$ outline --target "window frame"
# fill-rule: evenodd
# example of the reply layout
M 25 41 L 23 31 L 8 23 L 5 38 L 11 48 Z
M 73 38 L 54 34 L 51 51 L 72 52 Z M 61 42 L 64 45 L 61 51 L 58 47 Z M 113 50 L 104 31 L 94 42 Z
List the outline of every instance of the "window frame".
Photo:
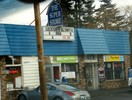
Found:
M 125 66 L 124 61 L 120 62 L 117 61 L 117 62 L 104 62 L 105 68 L 105 79 L 108 81 L 117 80 L 121 80 L 125 79 Z M 122 78 L 117 79 L 119 78 L 116 78 L 115 74 L 116 76 L 115 68 L 114 64 L 116 63 L 120 63 L 121 65 L 122 74 Z M 106 65 L 109 63 L 110 63 L 112 68 L 111 69 L 110 74 L 112 71 L 112 78 L 111 79 L 107 77 L 107 72 L 109 71 L 106 71 Z M 121 72 L 120 71 L 120 73 L 121 73 Z M 121 77 L 121 76 L 120 75 L 120 77 Z

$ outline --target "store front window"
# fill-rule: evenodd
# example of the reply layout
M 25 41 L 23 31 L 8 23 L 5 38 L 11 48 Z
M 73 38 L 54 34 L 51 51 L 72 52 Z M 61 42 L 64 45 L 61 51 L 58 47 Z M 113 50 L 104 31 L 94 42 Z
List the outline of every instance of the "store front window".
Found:
M 78 70 L 78 64 L 72 63 L 73 64 L 68 63 L 70 64 L 65 63 L 67 64 L 62 64 L 61 67 L 61 72 L 64 73 L 68 73 L 64 76 L 66 76 L 67 80 L 69 83 L 73 83 L 78 82 L 79 75 Z
M 7 80 L 6 79 L 7 85 L 7 89 L 10 90 L 16 88 L 21 88 L 21 57 L 17 56 L 10 56 L 5 58 L 6 66 L 6 78 Z
M 87 60 L 96 60 L 97 58 L 97 56 L 92 54 L 88 55 L 86 57 Z
M 106 80 L 111 80 L 120 79 L 124 79 L 124 71 L 125 73 L 124 68 L 124 62 L 105 62 L 105 76 Z

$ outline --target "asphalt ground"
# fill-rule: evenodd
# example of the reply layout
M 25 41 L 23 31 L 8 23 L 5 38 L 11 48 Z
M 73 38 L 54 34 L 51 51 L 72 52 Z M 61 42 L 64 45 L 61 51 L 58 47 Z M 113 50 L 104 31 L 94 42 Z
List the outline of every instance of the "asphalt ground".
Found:
M 110 89 L 102 89 L 94 90 L 90 90 L 89 92 L 92 98 L 93 97 L 102 96 L 106 96 L 114 94 L 124 93 L 131 92 L 132 94 L 132 89 L 131 89 L 127 87 L 128 88 L 124 88 Z

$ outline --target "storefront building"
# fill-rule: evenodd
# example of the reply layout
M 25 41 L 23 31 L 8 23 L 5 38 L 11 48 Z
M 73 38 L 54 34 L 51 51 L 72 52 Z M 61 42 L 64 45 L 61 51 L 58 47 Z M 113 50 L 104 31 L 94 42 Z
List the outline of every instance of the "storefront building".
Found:
M 64 37 L 65 40 L 59 40 L 53 41 L 52 39 L 56 37 L 50 37 L 51 40 L 47 40 L 43 40 L 44 44 L 45 63 L 46 69 L 46 73 L 47 81 L 51 82 L 56 81 L 62 81 L 62 77 L 66 77 L 69 83 L 82 88 L 87 89 L 113 88 L 123 87 L 127 86 L 127 71 L 130 66 L 130 55 L 129 34 L 128 32 L 120 31 L 97 30 L 93 29 L 81 29 L 77 28 L 73 30 L 70 28 L 71 34 L 70 32 L 71 37 L 67 36 Z M 31 86 L 31 85 L 35 86 L 39 85 L 38 65 L 37 54 L 36 38 L 35 27 L 33 26 L 17 25 L 1 24 L 0 27 L 1 32 L 0 37 L 2 38 L 0 41 L 0 55 L 3 60 L 0 67 L 1 69 L 0 75 L 9 79 L 9 81 L 5 84 L 10 83 L 12 84 L 7 85 L 12 88 L 18 88 L 22 87 Z M 7 62 L 10 64 L 6 64 L 7 58 L 11 58 L 12 56 L 13 58 L 12 62 Z M 67 28 L 62 31 L 69 31 L 69 29 Z M 3 74 L 3 67 L 5 71 Z M 48 32 L 43 34 L 49 34 Z M 12 75 L 13 79 L 10 79 Z M 45 38 L 49 39 L 49 37 Z M 2 84 L 3 80 L 1 83 Z

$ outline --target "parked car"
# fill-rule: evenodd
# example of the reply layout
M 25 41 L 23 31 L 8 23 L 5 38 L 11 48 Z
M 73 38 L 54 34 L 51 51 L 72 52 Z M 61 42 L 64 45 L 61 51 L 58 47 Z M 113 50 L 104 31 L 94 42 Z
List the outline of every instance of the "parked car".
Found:
M 128 88 L 129 86 L 131 90 L 132 88 L 132 68 L 129 68 L 128 71 Z
M 131 90 L 132 88 L 132 78 L 129 78 L 128 83 L 128 88 L 129 86 Z
M 54 83 L 47 83 L 47 84 L 48 100 L 90 100 L 90 98 L 91 98 L 89 93 L 87 92 L 89 91 L 82 90 L 67 83 L 60 82 L 56 82 Z M 38 87 L 32 90 L 25 90 L 20 93 L 17 98 L 17 100 L 40 100 L 41 96 L 40 98 L 40 86 L 38 86 Z

